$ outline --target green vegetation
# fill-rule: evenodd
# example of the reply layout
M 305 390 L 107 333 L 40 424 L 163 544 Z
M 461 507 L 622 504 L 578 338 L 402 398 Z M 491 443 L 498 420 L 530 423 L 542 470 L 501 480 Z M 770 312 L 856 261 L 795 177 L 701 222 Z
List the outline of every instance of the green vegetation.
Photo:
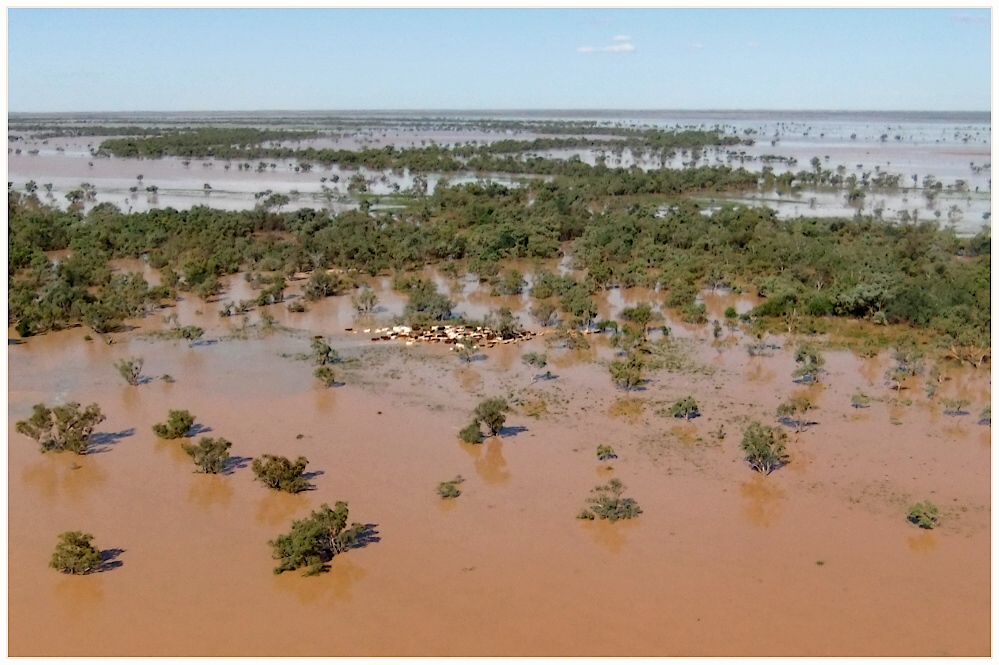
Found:
M 327 340 L 320 336 L 314 336 L 311 342 L 311 354 L 313 362 L 317 365 L 323 366 L 340 362 L 341 360 L 337 352 L 332 348 Z
M 805 383 L 809 383 L 818 381 L 818 376 L 825 361 L 821 353 L 811 343 L 801 343 L 795 351 L 794 358 L 797 367 L 793 375 L 797 379 Z
M 628 392 L 643 383 L 644 379 L 643 371 L 645 367 L 645 361 L 636 353 L 632 353 L 624 360 L 616 360 L 611 362 L 609 366 L 609 371 L 614 384 Z
M 943 402 L 945 406 L 944 414 L 952 416 L 967 415 L 968 412 L 964 411 L 964 408 L 970 405 L 970 401 L 966 399 L 944 399 Z
M 313 375 L 326 387 L 333 387 L 336 383 L 335 372 L 331 367 L 324 365 L 315 369 Z
M 360 292 L 351 298 L 351 302 L 358 312 L 364 314 L 368 313 L 374 310 L 378 303 L 378 296 L 369 288 L 365 287 L 360 290 Z
M 606 461 L 610 459 L 616 459 L 617 457 L 613 449 L 610 445 L 602 444 L 598 445 L 596 453 L 599 461 Z
M 457 498 L 461 493 L 457 486 L 465 481 L 461 475 L 457 475 L 453 480 L 439 483 L 437 489 L 438 495 L 445 499 Z
M 742 449 L 745 454 L 745 458 L 753 469 L 765 475 L 788 463 L 790 459 L 786 452 L 785 445 L 787 436 L 782 430 L 764 425 L 754 421 L 745 430 L 742 441 Z
M 676 401 L 672 406 L 669 413 L 674 417 L 679 418 L 683 418 L 688 421 L 700 415 L 697 403 L 692 396 L 687 396 Z
M 35 440 L 41 447 L 42 452 L 55 452 L 70 451 L 80 455 L 87 454 L 91 434 L 96 425 L 104 421 L 105 417 L 97 404 L 92 404 L 81 411 L 79 403 L 71 402 L 65 405 L 48 408 L 43 404 L 34 405 L 31 417 L 16 423 L 16 431 Z
M 166 422 L 153 425 L 152 430 L 159 438 L 168 439 L 176 439 L 184 437 L 195 423 L 195 417 L 186 410 L 170 410 L 168 414 L 168 418 Z
M 471 422 L 459 432 L 459 437 L 462 442 L 473 444 L 477 444 L 481 443 L 483 439 L 483 435 L 481 431 L 479 421 L 476 419 Z
M 183 444 L 183 449 L 204 472 L 210 474 L 217 474 L 223 471 L 230 457 L 228 451 L 232 444 L 224 438 L 215 439 L 207 437 L 202 437 L 197 444 Z
M 355 522 L 348 529 L 347 522 L 349 512 L 347 503 L 338 500 L 332 510 L 326 503 L 322 504 L 318 511 L 312 511 L 309 517 L 293 521 L 290 533 L 279 536 L 269 543 L 273 548 L 273 558 L 280 560 L 280 564 L 273 570 L 275 574 L 306 567 L 305 575 L 316 575 L 328 568 L 326 564 L 335 556 L 358 544 L 367 530 L 366 526 Z
M 785 422 L 795 427 L 796 432 L 801 432 L 808 426 L 807 413 L 815 408 L 811 401 L 807 396 L 801 395 L 796 395 L 779 405 L 776 411 L 777 420 Z
M 620 497 L 625 488 L 622 482 L 614 477 L 605 485 L 596 487 L 591 491 L 593 495 L 586 500 L 591 506 L 587 509 L 583 509 L 576 518 L 591 520 L 596 518 L 608 520 L 614 522 L 620 519 L 631 519 L 638 516 L 642 511 L 634 499 Z
M 939 508 L 929 501 L 924 501 L 926 502 L 918 503 L 909 508 L 907 520 L 923 529 L 931 529 L 939 524 Z
M 495 436 L 501 432 L 506 419 L 506 414 L 511 410 L 505 398 L 498 397 L 485 400 L 476 407 L 474 414 L 476 425 L 478 428 L 478 423 L 482 423 L 489 431 L 490 435 Z
M 75 574 L 86 574 L 99 570 L 103 563 L 101 552 L 91 544 L 93 535 L 77 531 L 60 533 L 59 540 L 50 561 L 50 567 L 64 573 Z
M 986 407 L 980 412 L 979 419 L 979 424 L 984 425 L 991 425 L 991 407 Z
M 872 400 L 873 399 L 861 391 L 859 390 L 851 396 L 851 406 L 854 408 L 868 408 Z
M 284 457 L 265 454 L 260 458 L 254 459 L 251 468 L 256 477 L 268 487 L 291 493 L 298 493 L 310 489 L 311 485 L 308 479 L 303 475 L 309 461 L 304 457 L 300 456 L 293 462 Z
M 133 358 L 129 359 L 124 359 L 114 364 L 114 366 L 129 385 L 135 386 L 139 385 L 142 367 L 144 362 L 142 358 Z
M 466 335 L 459 338 L 458 342 L 455 346 L 460 360 L 467 363 L 471 362 L 478 347 L 475 342 L 474 338 Z
M 529 352 L 521 356 L 522 361 L 527 365 L 541 369 L 547 366 L 547 357 L 545 353 Z

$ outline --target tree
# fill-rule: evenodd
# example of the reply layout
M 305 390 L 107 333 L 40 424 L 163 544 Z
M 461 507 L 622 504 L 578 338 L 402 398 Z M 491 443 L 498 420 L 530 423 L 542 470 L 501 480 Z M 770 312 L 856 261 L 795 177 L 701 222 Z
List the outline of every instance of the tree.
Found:
M 646 336 L 649 324 L 656 318 L 656 314 L 648 303 L 643 302 L 634 307 L 625 308 L 621 313 L 621 318 L 634 324 L 643 338 Z
M 786 452 L 785 443 L 787 436 L 782 430 L 773 428 L 754 421 L 749 426 L 745 431 L 742 442 L 742 448 L 748 461 L 753 469 L 765 475 L 788 463 L 790 459 Z
M 308 518 L 293 521 L 290 533 L 278 536 L 275 540 L 269 542 L 273 549 L 273 558 L 280 560 L 280 564 L 273 570 L 275 574 L 306 567 L 305 575 L 315 575 L 327 569 L 326 563 L 336 556 L 358 543 L 367 530 L 365 526 L 355 522 L 347 529 L 348 507 L 347 502 L 337 501 L 332 510 L 326 503 L 322 504 L 318 511 L 312 511 Z
M 437 489 L 438 495 L 445 499 L 457 498 L 461 493 L 457 486 L 463 482 L 464 482 L 463 476 L 459 475 L 452 480 L 439 483 Z
M 104 421 L 105 417 L 97 404 L 91 404 L 81 412 L 79 403 L 71 402 L 65 405 L 48 408 L 43 404 L 34 405 L 31 418 L 16 422 L 16 431 L 35 440 L 41 446 L 42 452 L 54 452 L 71 451 L 81 455 L 86 454 L 90 437 L 96 425 Z
M 153 425 L 152 429 L 159 438 L 168 439 L 176 439 L 184 437 L 192 427 L 195 421 L 195 416 L 190 413 L 186 410 L 169 410 L 167 422 Z
M 939 524 L 939 510 L 934 504 L 929 501 L 925 501 L 914 505 L 910 507 L 907 517 L 908 521 L 924 529 L 931 529 Z
M 135 386 L 139 385 L 139 381 L 141 374 L 141 370 L 144 362 L 142 358 L 136 357 L 137 358 L 124 359 L 119 362 L 114 364 L 114 366 L 129 385 Z
M 584 509 L 576 516 L 580 519 L 592 520 L 596 518 L 605 519 L 614 522 L 620 519 L 631 519 L 638 516 L 642 511 L 634 499 L 621 497 L 625 487 L 621 481 L 615 478 L 609 481 L 607 485 L 597 487 L 590 493 L 595 494 L 586 500 L 590 505 L 589 509 Z
M 333 350 L 328 341 L 321 336 L 313 336 L 311 343 L 312 357 L 315 364 L 321 366 L 340 362 L 340 358 L 337 352 Z
M 970 404 L 970 401 L 966 399 L 942 399 L 945 406 L 944 414 L 953 416 L 964 415 L 968 415 L 963 409 Z
M 778 420 L 782 422 L 787 422 L 795 427 L 796 432 L 802 432 L 808 423 L 804 415 L 815 407 L 809 398 L 803 395 L 797 395 L 792 397 L 778 406 L 776 413 Z
M 473 420 L 459 432 L 459 437 L 464 443 L 477 444 L 482 443 L 483 437 L 478 420 Z
M 316 368 L 314 371 L 314 376 L 323 383 L 324 387 L 330 387 L 334 386 L 336 382 L 334 370 L 330 367 L 325 365 Z
M 679 418 L 683 418 L 688 421 L 700 415 L 697 403 L 692 396 L 687 396 L 676 401 L 671 407 L 670 412 L 673 417 Z
M 522 356 L 522 360 L 525 364 L 541 369 L 547 365 L 547 359 L 546 354 L 534 352 L 528 352 Z
M 614 459 L 618 457 L 611 446 L 606 444 L 598 445 L 596 453 L 599 461 L 606 461 L 610 459 Z
M 222 438 L 214 439 L 203 436 L 197 444 L 185 444 L 181 447 L 205 473 L 221 473 L 229 459 L 229 450 L 232 446 L 231 442 Z
M 75 574 L 85 574 L 98 571 L 102 564 L 101 552 L 91 544 L 93 535 L 78 531 L 61 533 L 55 550 L 50 561 L 50 567 L 64 573 Z
M 508 307 L 502 307 L 497 310 L 491 311 L 486 317 L 484 321 L 485 326 L 505 340 L 511 338 L 524 331 L 517 318 Z
M 499 434 L 506 420 L 506 413 L 509 412 L 510 408 L 506 400 L 500 397 L 486 399 L 478 405 L 475 410 L 474 415 L 477 421 L 485 425 L 493 436 Z
M 378 296 L 369 288 L 365 287 L 360 290 L 360 292 L 351 298 L 351 302 L 359 313 L 369 313 L 375 308 L 378 302 Z
M 548 327 L 554 324 L 557 318 L 557 308 L 553 303 L 545 301 L 540 301 L 530 309 L 530 315 L 536 320 L 538 324 L 544 327 Z
M 851 396 L 851 406 L 854 408 L 868 408 L 872 399 L 860 390 Z
M 470 336 L 466 335 L 460 337 L 455 346 L 459 359 L 464 362 L 470 363 L 478 347 L 475 343 L 475 340 Z
M 794 377 L 804 382 L 808 383 L 818 381 L 818 375 L 825 362 L 824 358 L 818 350 L 810 343 L 801 343 L 797 348 L 794 355 L 795 362 L 798 366 L 794 373 Z
M 251 467 L 258 480 L 271 488 L 291 493 L 299 493 L 312 487 L 304 474 L 308 461 L 305 457 L 299 456 L 293 463 L 285 457 L 266 454 L 254 460 Z
M 643 382 L 643 376 L 644 362 L 637 354 L 633 353 L 628 356 L 626 360 L 615 360 L 610 363 L 609 368 L 612 379 L 617 386 L 629 391 Z
M 302 292 L 305 299 L 309 301 L 315 301 L 326 297 L 338 295 L 344 291 L 347 287 L 345 280 L 336 273 L 329 273 L 323 270 L 317 269 L 311 275 Z

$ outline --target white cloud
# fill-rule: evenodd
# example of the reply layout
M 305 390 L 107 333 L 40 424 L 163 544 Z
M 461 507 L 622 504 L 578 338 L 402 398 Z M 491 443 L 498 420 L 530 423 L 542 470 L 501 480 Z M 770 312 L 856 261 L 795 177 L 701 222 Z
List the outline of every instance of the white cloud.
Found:
M 692 49 L 698 50 L 702 49 L 705 47 L 703 43 L 697 42 L 696 42 L 691 45 Z
M 613 37 L 613 41 L 618 42 L 629 42 L 631 39 L 631 37 L 627 35 L 617 35 Z
M 592 46 L 580 46 L 577 50 L 581 53 L 625 53 L 632 52 L 636 50 L 634 45 L 630 43 L 618 43 L 613 45 L 596 47 Z

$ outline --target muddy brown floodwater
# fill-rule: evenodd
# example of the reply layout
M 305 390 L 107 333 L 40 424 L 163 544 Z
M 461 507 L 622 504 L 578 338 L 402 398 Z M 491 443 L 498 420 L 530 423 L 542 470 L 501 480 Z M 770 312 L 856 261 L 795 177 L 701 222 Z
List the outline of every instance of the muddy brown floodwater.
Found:
M 520 354 L 545 348 L 545 338 L 489 349 L 466 366 L 442 346 L 378 342 L 342 331 L 354 323 L 346 295 L 314 304 L 306 314 L 291 314 L 281 305 L 268 308 L 288 330 L 223 339 L 239 322 L 217 317 L 218 304 L 190 299 L 138 322 L 134 331 L 88 342 L 83 328 L 35 337 L 8 347 L 9 656 L 546 655 L 805 655 L 984 656 L 990 654 L 990 431 L 973 416 L 943 416 L 940 397 L 966 397 L 975 415 L 991 398 L 988 371 L 950 370 L 935 403 L 927 404 L 920 384 L 896 396 L 881 384 L 887 361 L 829 351 L 822 385 L 804 389 L 818 406 L 805 433 L 789 432 L 792 463 L 765 478 L 748 469 L 739 449 L 742 429 L 751 417 L 773 424 L 776 405 L 802 388 L 793 383 L 790 352 L 750 359 L 737 332 L 728 346 L 712 347 L 709 326 L 673 329 L 690 351 L 682 372 L 657 372 L 645 389 L 624 393 L 612 387 L 605 366 L 615 351 L 597 334 L 586 351 L 547 350 L 556 380 L 533 382 Z M 176 442 L 157 440 L 150 430 L 172 408 L 189 408 L 209 435 L 225 437 L 243 463 L 264 453 L 309 457 L 315 490 L 291 497 L 256 484 L 247 465 L 219 478 L 197 474 Z M 323 502 L 349 501 L 351 519 L 373 525 L 378 541 L 338 556 L 322 576 L 274 575 L 269 541 Z M 106 414 L 92 455 L 43 454 L 14 428 L 36 402 L 98 402 Z M 114 570 L 80 577 L 62 575 L 46 567 L 59 532 L 90 531 L 101 548 L 123 550 Z M 644 511 L 638 519 L 611 524 L 574 519 L 593 487 L 618 476 Z M 457 434 L 480 399 L 498 394 L 519 401 L 502 435 L 478 445 L 459 444 Z M 343 386 L 320 389 L 308 362 L 296 359 L 314 333 L 330 334 L 347 363 L 337 367 Z M 195 346 L 145 337 L 172 310 L 219 342 Z M 906 523 L 907 507 L 926 498 L 941 507 L 941 527 L 927 532 Z M 144 358 L 149 383 L 129 388 L 111 364 L 134 354 Z M 674 399 L 693 394 L 704 415 L 687 423 L 662 415 Z M 601 315 L 655 294 L 613 291 L 602 295 Z M 437 482 L 464 475 L 461 497 L 446 503 L 435 494 Z M 375 280 L 384 308 L 367 321 L 386 321 L 403 303 Z M 458 309 L 482 309 L 490 301 L 459 284 Z M 737 298 L 708 296 L 711 312 L 745 307 Z M 849 397 L 859 388 L 876 399 L 868 409 L 851 409 Z M 594 451 L 600 443 L 611 443 L 619 458 L 599 463 Z M 227 298 L 253 294 L 240 277 Z

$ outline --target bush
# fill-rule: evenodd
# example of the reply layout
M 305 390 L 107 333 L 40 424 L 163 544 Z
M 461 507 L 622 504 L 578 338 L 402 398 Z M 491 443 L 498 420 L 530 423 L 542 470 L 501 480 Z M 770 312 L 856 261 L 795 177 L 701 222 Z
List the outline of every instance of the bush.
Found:
M 152 429 L 159 438 L 168 439 L 176 439 L 184 437 L 193 425 L 195 421 L 195 417 L 186 410 L 170 410 L 168 414 L 168 419 L 166 423 L 161 423 L 153 425 Z
M 348 286 L 342 277 L 334 273 L 328 273 L 317 268 L 311 275 L 302 292 L 304 298 L 309 301 L 315 301 L 323 298 L 341 294 Z
M 119 362 L 114 364 L 114 366 L 129 385 L 138 386 L 141 374 L 141 370 L 144 362 L 142 358 L 132 358 L 130 359 L 124 359 Z
M 212 474 L 217 474 L 223 471 L 230 456 L 228 451 L 232 444 L 224 438 L 215 439 L 207 437 L 202 437 L 197 444 L 186 444 L 182 446 L 184 450 L 205 473 Z
M 924 529 L 931 529 L 939 524 L 939 510 L 934 504 L 929 501 L 916 504 L 909 509 L 907 517 L 908 521 Z
M 470 423 L 459 432 L 459 438 L 464 442 L 474 444 L 478 444 L 482 442 L 483 438 L 478 420 L 474 420 Z
M 615 478 L 610 480 L 607 485 L 595 487 L 592 491 L 594 495 L 587 499 L 591 507 L 578 513 L 577 518 L 591 520 L 595 518 L 606 519 L 614 522 L 620 519 L 632 519 L 643 511 L 634 499 L 620 497 L 625 487 L 621 481 Z
M 547 364 L 547 359 L 546 354 L 534 352 L 530 352 L 522 355 L 522 361 L 527 365 L 539 368 L 544 368 Z
M 311 342 L 311 353 L 314 363 L 321 366 L 340 362 L 340 358 L 337 352 L 332 348 L 327 340 L 321 336 L 314 336 Z
M 640 357 L 635 354 L 631 354 L 626 360 L 616 360 L 611 362 L 609 366 L 609 372 L 614 383 L 619 387 L 629 391 L 643 382 L 643 375 L 644 363 Z
M 327 569 L 326 563 L 334 557 L 358 543 L 366 530 L 365 524 L 353 523 L 350 528 L 346 527 L 349 512 L 347 502 L 337 501 L 333 510 L 325 503 L 307 518 L 293 521 L 290 533 L 279 536 L 269 543 L 273 548 L 273 558 L 280 559 L 280 563 L 273 571 L 277 574 L 306 567 L 305 575 L 315 575 Z
M 459 359 L 464 362 L 470 363 L 478 347 L 472 337 L 467 335 L 460 338 L 455 346 Z
M 378 302 L 378 296 L 369 288 L 362 288 L 359 293 L 351 297 L 351 301 L 353 305 L 359 313 L 367 313 L 372 311 L 376 306 Z
M 797 432 L 803 430 L 808 423 L 804 415 L 815 407 L 807 396 L 799 395 L 793 397 L 779 405 L 776 412 L 778 420 L 794 426 Z
M 798 366 L 793 375 L 796 379 L 799 379 L 807 383 L 818 380 L 818 375 L 825 361 L 822 355 L 812 344 L 806 343 L 802 343 L 797 348 L 794 355 L 794 360 Z
M 491 330 L 503 339 L 509 339 L 523 332 L 523 328 L 519 321 L 508 307 L 503 307 L 496 310 L 490 311 L 487 315 L 484 321 L 485 327 Z
M 462 476 L 458 475 L 452 480 L 439 483 L 437 490 L 438 495 L 445 499 L 455 498 L 461 495 L 461 493 L 457 486 L 457 485 L 465 481 Z
M 64 573 L 77 574 L 85 574 L 99 570 L 102 564 L 102 557 L 100 551 L 91 544 L 92 535 L 78 531 L 60 533 L 58 543 L 50 561 L 50 567 Z
M 758 422 L 752 422 L 745 431 L 742 442 L 742 448 L 748 461 L 753 469 L 765 475 L 789 462 L 789 458 L 785 448 L 786 434 L 781 430 L 762 425 Z
M 474 415 L 477 421 L 485 425 L 488 429 L 491 435 L 495 436 L 501 431 L 506 419 L 506 413 L 511 409 L 505 399 L 497 397 L 485 400 L 478 405 L 475 410 Z
M 557 308 L 553 303 L 542 301 L 531 307 L 529 312 L 532 318 L 540 325 L 544 327 L 548 327 L 554 324 L 557 318 Z
M 851 406 L 854 408 L 868 408 L 872 399 L 861 391 L 858 391 L 851 396 Z
M 700 415 L 697 404 L 692 396 L 687 396 L 675 402 L 671 407 L 670 412 L 673 417 L 679 418 L 683 418 L 688 421 Z
M 964 411 L 964 408 L 970 404 L 970 401 L 963 399 L 942 399 L 945 407 L 944 414 L 952 416 L 967 415 L 968 412 Z
M 336 383 L 334 370 L 328 366 L 322 366 L 316 368 L 314 371 L 314 376 L 323 383 L 324 387 L 332 387 Z
M 291 493 L 297 493 L 308 490 L 311 486 L 307 478 L 303 476 L 308 460 L 304 457 L 300 456 L 293 462 L 284 457 L 266 454 L 261 458 L 255 459 L 252 464 L 252 470 L 256 477 L 267 486 L 274 489 Z
M 16 431 L 35 440 L 41 446 L 42 452 L 54 452 L 71 451 L 81 455 L 86 454 L 90 437 L 96 425 L 104 421 L 105 417 L 97 404 L 91 404 L 81 412 L 79 403 L 73 402 L 50 409 L 43 404 L 34 405 L 31 418 L 16 422 Z
M 605 461 L 611 459 L 616 459 L 617 457 L 613 449 L 610 445 L 602 444 L 597 447 L 596 453 L 599 461 Z

